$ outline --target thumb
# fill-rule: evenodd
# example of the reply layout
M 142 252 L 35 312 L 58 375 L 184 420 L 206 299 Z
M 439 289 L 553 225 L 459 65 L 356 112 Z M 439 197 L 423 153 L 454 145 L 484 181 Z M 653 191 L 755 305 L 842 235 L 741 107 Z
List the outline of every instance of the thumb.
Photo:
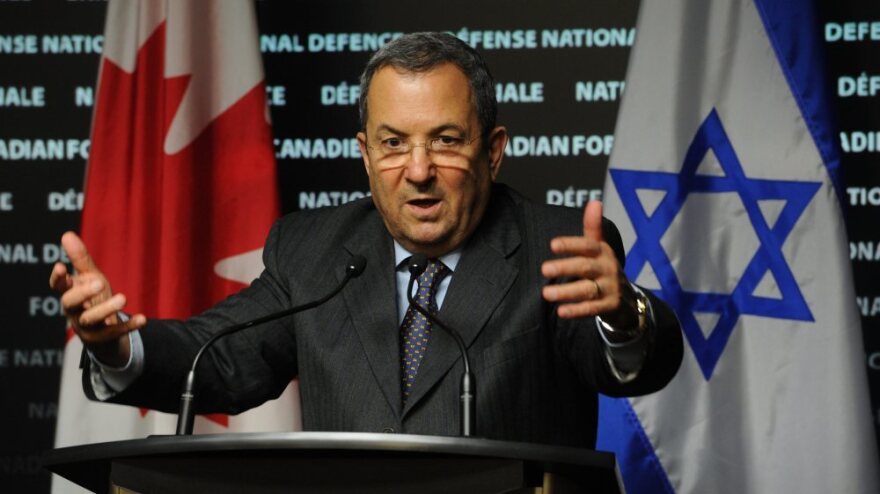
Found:
M 585 208 L 583 220 L 584 236 L 589 239 L 599 242 L 603 241 L 602 225 L 603 207 L 601 201 L 589 201 Z
M 77 272 L 82 273 L 93 271 L 98 271 L 97 267 L 88 252 L 85 245 L 78 235 L 72 231 L 68 231 L 62 237 L 61 242 L 64 249 L 74 268 Z

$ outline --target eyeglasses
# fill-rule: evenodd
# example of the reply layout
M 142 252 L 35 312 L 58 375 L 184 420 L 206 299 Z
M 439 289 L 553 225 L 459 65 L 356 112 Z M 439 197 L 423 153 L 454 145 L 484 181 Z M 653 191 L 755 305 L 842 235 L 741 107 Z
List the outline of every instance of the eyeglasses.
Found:
M 398 164 L 406 160 L 412 150 L 417 147 L 424 147 L 427 153 L 432 155 L 435 161 L 441 164 L 456 162 L 460 161 L 465 157 L 464 153 L 467 147 L 479 138 L 479 134 L 471 139 L 446 135 L 442 135 L 421 143 L 414 143 L 398 137 L 391 137 L 380 140 L 376 145 L 366 145 L 370 149 L 377 153 L 376 158 L 385 165 L 391 165 Z

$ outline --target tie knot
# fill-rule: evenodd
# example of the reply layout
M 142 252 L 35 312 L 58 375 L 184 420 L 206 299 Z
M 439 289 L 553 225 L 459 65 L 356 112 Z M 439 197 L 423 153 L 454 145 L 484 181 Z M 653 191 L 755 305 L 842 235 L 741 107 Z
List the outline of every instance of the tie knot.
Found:
M 421 289 L 427 288 L 433 291 L 437 285 L 449 272 L 449 268 L 440 261 L 436 259 L 429 259 L 425 271 L 418 277 L 418 284 Z

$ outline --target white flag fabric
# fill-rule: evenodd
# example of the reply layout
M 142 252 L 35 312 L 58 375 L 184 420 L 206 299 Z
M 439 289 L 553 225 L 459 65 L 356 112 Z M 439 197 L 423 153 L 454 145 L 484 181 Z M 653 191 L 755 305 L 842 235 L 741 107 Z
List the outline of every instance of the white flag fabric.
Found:
M 628 493 L 877 493 L 879 464 L 870 413 L 862 344 L 840 204 L 839 155 L 829 121 L 821 52 L 820 28 L 809 0 L 669 0 L 642 3 L 606 185 L 605 214 L 617 223 L 627 244 L 626 275 L 670 303 L 681 321 L 687 346 L 681 369 L 671 383 L 659 393 L 632 399 L 602 399 L 598 448 L 616 451 Z
M 158 318 L 186 318 L 244 287 L 262 270 L 261 249 L 272 222 L 279 216 L 277 182 L 253 1 L 238 0 L 111 0 L 108 4 L 105 40 L 92 128 L 92 144 L 86 177 L 82 235 L 93 257 L 116 291 L 127 295 L 128 311 Z M 171 434 L 175 429 L 176 417 L 149 410 L 87 401 L 82 389 L 80 368 L 81 342 L 69 333 L 63 366 L 56 439 L 56 447 L 145 437 L 150 434 Z M 196 419 L 195 432 L 291 431 L 300 429 L 299 396 L 294 383 L 276 401 L 238 416 L 213 415 Z M 55 476 L 52 492 L 82 492 L 78 487 Z

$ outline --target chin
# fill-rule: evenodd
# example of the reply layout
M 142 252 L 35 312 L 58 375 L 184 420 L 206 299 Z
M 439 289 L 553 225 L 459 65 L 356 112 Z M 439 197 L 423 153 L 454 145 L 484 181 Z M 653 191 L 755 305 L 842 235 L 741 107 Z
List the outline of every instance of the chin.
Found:
M 450 237 L 452 236 L 452 232 L 444 230 L 418 231 L 414 231 L 410 230 L 409 234 L 404 237 L 414 245 L 421 248 L 428 249 L 440 246 L 449 241 Z

